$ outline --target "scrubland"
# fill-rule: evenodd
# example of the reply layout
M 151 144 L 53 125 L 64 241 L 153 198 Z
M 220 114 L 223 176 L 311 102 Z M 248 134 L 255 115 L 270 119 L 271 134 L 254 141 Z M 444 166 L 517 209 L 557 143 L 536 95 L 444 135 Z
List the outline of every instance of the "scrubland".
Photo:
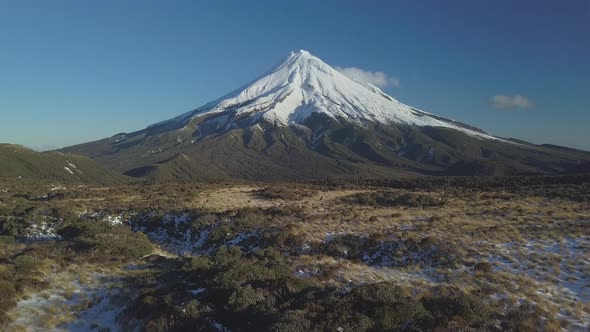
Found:
M 324 181 L 312 183 L 159 183 L 104 187 L 92 187 L 54 183 L 5 182 L 0 184 L 0 322 L 3 329 L 17 331 L 32 328 L 61 330 L 128 330 L 139 328 L 151 331 L 176 330 L 269 330 L 282 331 L 319 330 L 369 331 L 386 330 L 492 330 L 536 331 L 589 330 L 590 315 L 590 176 L 571 176 L 499 178 L 428 178 L 393 181 Z

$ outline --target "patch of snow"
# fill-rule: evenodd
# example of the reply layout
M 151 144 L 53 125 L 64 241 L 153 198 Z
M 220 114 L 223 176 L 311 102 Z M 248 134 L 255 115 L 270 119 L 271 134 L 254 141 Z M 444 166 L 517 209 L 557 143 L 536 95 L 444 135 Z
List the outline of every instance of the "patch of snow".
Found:
M 194 295 L 197 295 L 205 292 L 207 290 L 204 288 L 200 288 L 192 290 L 187 290 Z
M 560 240 L 541 240 L 529 241 L 523 246 L 513 242 L 502 244 L 498 246 L 499 251 L 502 255 L 493 255 L 489 257 L 489 261 L 495 264 L 496 270 L 505 271 L 519 274 L 524 273 L 536 280 L 540 281 L 544 281 L 547 276 L 557 277 L 556 287 L 560 291 L 568 294 L 572 297 L 584 303 L 590 303 L 590 276 L 582 272 L 590 270 L 590 237 L 580 237 L 578 238 L 568 238 Z M 558 255 L 560 261 L 559 265 L 560 269 L 559 274 L 553 273 L 553 268 L 541 273 L 538 268 L 529 267 L 529 263 L 533 263 L 533 259 L 545 259 L 552 255 Z M 514 262 L 506 260 L 504 257 L 514 257 Z M 574 271 L 569 267 L 575 267 Z
M 545 240 L 531 239 L 524 243 L 510 242 L 496 245 L 487 260 L 494 265 L 496 271 L 508 273 L 512 275 L 524 275 L 530 278 L 530 282 L 538 288 L 536 294 L 548 301 L 558 305 L 563 301 L 586 304 L 590 303 L 590 246 L 590 237 L 586 236 L 575 238 L 569 238 Z M 590 329 L 590 313 L 582 312 L 580 317 L 576 317 L 571 311 L 563 310 L 558 315 L 569 322 L 569 329 L 583 331 Z
M 74 175 L 74 173 L 70 168 L 66 167 L 64 167 L 65 170 L 72 175 Z
M 213 321 L 212 323 L 213 329 L 214 327 L 217 331 L 224 332 L 230 332 L 230 330 L 229 329 L 225 327 L 221 324 L 217 322 Z
M 178 255 L 192 255 L 196 254 L 203 255 L 209 254 L 216 248 L 222 245 L 239 246 L 246 251 L 252 251 L 257 249 L 258 247 L 252 245 L 252 241 L 247 241 L 260 233 L 256 230 L 239 233 L 230 238 L 230 234 L 225 234 L 229 237 L 223 241 L 208 245 L 209 236 L 216 229 L 225 224 L 233 222 L 229 219 L 223 219 L 211 224 L 204 224 L 197 227 L 191 224 L 192 218 L 189 213 L 168 213 L 160 219 L 154 218 L 152 214 L 147 214 L 136 216 L 130 220 L 133 231 L 139 231 L 143 233 L 153 242 L 158 244 L 165 250 Z
M 61 185 L 56 185 L 52 184 L 50 187 L 51 192 L 52 191 L 65 190 L 67 189 L 65 186 Z
M 75 321 L 64 326 L 67 331 L 77 332 L 83 332 L 93 330 L 95 329 L 113 332 L 123 331 L 119 319 L 120 316 L 127 307 L 122 303 L 113 303 L 116 298 L 124 296 L 122 290 L 116 288 L 114 289 L 98 289 L 95 294 L 91 294 L 97 301 L 95 304 L 80 313 Z M 96 324 L 97 328 L 93 328 Z
M 43 221 L 38 224 L 35 223 L 30 225 L 24 232 L 24 237 L 26 240 L 33 241 L 56 240 L 61 239 L 61 238 L 57 233 L 54 227 L 50 225 L 45 221 Z
M 103 220 L 108 222 L 112 225 L 122 225 L 123 223 L 123 221 L 122 216 L 118 215 L 113 216 L 109 215 L 110 216 L 106 216 Z
M 69 168 L 76 169 L 77 169 L 77 166 L 68 160 L 67 159 L 67 164 L 71 167 Z
M 20 300 L 10 314 L 16 317 L 8 326 L 8 330 L 39 331 L 48 331 L 42 318 L 46 315 L 53 315 L 55 309 L 59 308 L 58 312 L 71 312 L 75 314 L 75 319 L 68 323 L 51 329 L 51 331 L 77 331 L 106 330 L 116 332 L 123 330 L 119 321 L 119 317 L 126 308 L 126 304 L 132 296 L 128 288 L 112 287 L 121 279 L 103 274 L 93 273 L 87 282 L 83 283 L 78 280 L 69 280 L 62 274 L 53 275 L 52 278 L 65 281 L 63 285 L 48 289 L 32 295 L 26 299 Z M 70 289 L 72 296 L 65 298 L 65 289 Z

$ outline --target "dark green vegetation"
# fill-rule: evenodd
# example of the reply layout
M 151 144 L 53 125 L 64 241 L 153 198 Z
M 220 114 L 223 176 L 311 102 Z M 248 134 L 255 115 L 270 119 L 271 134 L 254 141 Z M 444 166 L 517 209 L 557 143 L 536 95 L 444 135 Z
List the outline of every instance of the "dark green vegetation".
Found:
M 181 128 L 156 125 L 134 133 L 116 135 L 110 138 L 67 148 L 63 150 L 92 158 L 100 165 L 127 175 L 155 180 L 188 179 L 208 180 L 217 179 L 284 180 L 334 178 L 392 178 L 418 174 L 495 176 L 533 174 L 557 174 L 581 171 L 590 161 L 590 153 L 548 145 L 535 145 L 520 141 L 481 139 L 456 130 L 434 127 L 415 127 L 400 125 L 368 124 L 364 127 L 342 120 L 336 120 L 323 115 L 311 115 L 302 126 L 278 127 L 264 121 L 254 125 L 237 122 L 237 128 L 229 130 L 223 125 L 213 126 L 215 118 L 226 114 L 218 114 L 205 117 L 192 119 Z
M 383 282 L 359 286 L 347 291 L 333 287 L 326 287 L 316 280 L 298 277 L 293 274 L 284 255 L 272 248 L 245 253 L 240 248 L 223 246 L 210 255 L 168 260 L 159 263 L 165 270 L 131 281 L 135 284 L 141 283 L 141 294 L 132 305 L 129 313 L 132 318 L 145 320 L 147 331 L 178 331 L 211 329 L 215 322 L 233 331 L 299 331 L 306 330 L 329 331 L 339 327 L 345 330 L 366 331 L 400 330 L 415 331 L 451 326 L 455 327 L 492 328 L 493 307 L 480 301 L 475 294 L 468 294 L 456 288 L 435 288 L 427 295 L 417 297 L 390 282 Z
M 313 196 L 317 192 L 306 188 L 299 188 L 295 186 L 281 186 L 279 187 L 275 186 L 271 186 L 256 191 L 255 194 L 258 197 L 266 199 L 300 200 L 301 199 Z
M 0 144 L 0 178 L 7 179 L 22 179 L 25 181 L 56 181 L 68 183 L 100 184 L 104 185 L 129 182 L 129 179 L 115 172 L 109 171 L 97 165 L 91 160 L 86 157 L 66 153 L 52 152 L 37 152 L 18 145 Z
M 445 204 L 444 198 L 440 197 L 433 197 L 432 195 L 428 195 L 412 193 L 405 193 L 385 191 L 378 191 L 380 192 L 362 193 L 356 194 L 349 199 L 353 203 L 372 206 L 376 205 L 381 206 L 404 207 L 402 206 L 412 207 L 441 206 Z
M 6 238 L 1 240 L 3 249 L 2 253 L 7 256 L 2 261 L 0 265 L 0 327 L 5 325 L 9 319 L 5 313 L 16 305 L 17 296 L 27 291 L 37 291 L 48 286 L 49 283 L 41 278 L 43 274 L 40 270 L 40 262 L 38 258 L 25 253 L 14 250 L 6 250 L 15 245 L 6 242 Z

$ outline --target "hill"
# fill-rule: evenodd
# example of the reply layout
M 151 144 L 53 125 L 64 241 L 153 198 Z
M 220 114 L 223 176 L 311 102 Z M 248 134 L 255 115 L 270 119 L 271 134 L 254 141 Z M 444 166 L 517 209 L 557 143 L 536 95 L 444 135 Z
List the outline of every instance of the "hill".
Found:
M 99 166 L 89 158 L 69 153 L 53 152 L 37 152 L 19 145 L 5 144 L 0 144 L 0 178 L 5 179 L 24 179 L 57 181 L 67 183 L 79 183 L 109 185 L 110 184 L 130 182 L 130 178 L 105 169 Z

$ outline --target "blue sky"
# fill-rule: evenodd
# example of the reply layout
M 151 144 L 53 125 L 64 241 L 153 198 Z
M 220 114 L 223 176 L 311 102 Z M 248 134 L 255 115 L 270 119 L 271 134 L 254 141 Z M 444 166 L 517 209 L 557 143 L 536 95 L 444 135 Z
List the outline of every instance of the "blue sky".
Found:
M 552 143 L 590 150 L 590 1 L 277 1 L 57 1 L 0 1 L 0 142 L 16 143 L 38 148 L 65 146 L 136 130 L 195 108 L 240 86 L 266 71 L 293 50 L 306 49 L 333 66 L 352 67 L 376 73 L 384 90 L 407 104 L 478 126 L 495 135 L 523 139 L 538 143 Z

